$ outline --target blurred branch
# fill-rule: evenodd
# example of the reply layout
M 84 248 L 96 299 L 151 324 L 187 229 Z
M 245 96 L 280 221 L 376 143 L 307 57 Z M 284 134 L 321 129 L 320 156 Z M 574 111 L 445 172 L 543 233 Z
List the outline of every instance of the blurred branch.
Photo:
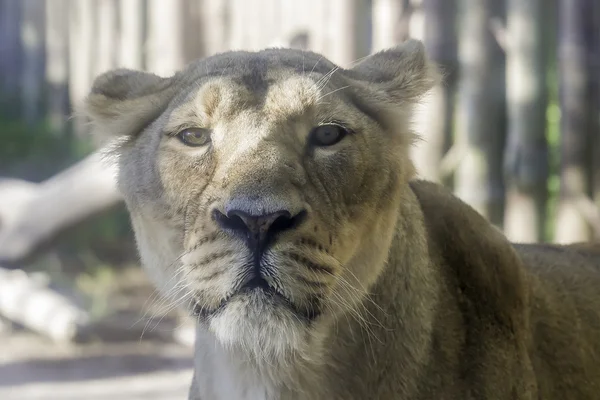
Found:
M 196 326 L 194 322 L 195 321 L 185 320 L 184 323 L 177 327 L 174 331 L 173 335 L 173 339 L 175 342 L 185 346 L 192 347 L 194 346 L 196 331 L 195 333 Z
M 0 180 L 0 260 L 11 263 L 20 261 L 30 256 L 43 243 L 51 239 L 62 230 L 79 222 L 118 203 L 121 198 L 116 186 L 116 166 L 104 161 L 100 150 L 69 168 L 40 184 L 11 179 Z
M 594 232 L 594 237 L 600 237 L 600 209 L 596 205 L 593 200 L 586 196 L 581 194 L 573 195 L 574 204 L 580 214 L 587 222 L 590 226 Z
M 310 46 L 310 34 L 305 30 L 297 30 L 277 38 L 270 43 L 268 47 L 286 47 L 299 49 L 304 50 L 309 50 Z
M 501 49 L 506 52 L 508 44 L 507 30 L 506 27 L 500 18 L 495 17 L 490 19 L 490 29 L 493 36 Z
M 75 305 L 70 300 L 33 279 L 22 270 L 10 270 L 0 267 L 0 314 L 10 320 L 18 323 L 32 330 L 57 341 L 69 341 L 75 338 L 80 326 L 87 323 L 88 317 L 86 313 Z
M 466 152 L 466 149 L 464 145 L 454 144 L 448 151 L 441 160 L 439 169 L 440 171 L 440 177 L 444 179 L 449 177 L 455 172 L 459 165 Z

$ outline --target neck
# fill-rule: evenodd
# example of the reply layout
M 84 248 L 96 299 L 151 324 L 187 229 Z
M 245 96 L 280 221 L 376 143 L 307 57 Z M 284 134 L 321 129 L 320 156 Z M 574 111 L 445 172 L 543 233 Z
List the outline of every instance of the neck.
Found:
M 344 394 L 338 398 L 396 398 L 409 398 L 416 390 L 415 385 L 430 352 L 435 311 L 439 287 L 438 273 L 430 259 L 424 219 L 418 200 L 411 190 L 402 195 L 399 207 L 399 213 L 395 236 L 391 244 L 386 267 L 370 291 L 371 295 L 363 301 L 361 318 L 340 318 L 337 326 L 332 330 L 336 332 L 335 339 L 329 348 L 341 358 L 336 369 L 338 378 L 329 381 L 342 383 L 343 387 L 334 388 L 334 392 Z M 382 379 L 399 384 L 395 395 L 375 395 L 377 388 L 381 386 Z M 363 382 L 348 386 L 347 381 L 353 376 L 360 376 Z M 356 395 L 365 389 L 366 395 Z
M 210 333 L 198 327 L 196 347 L 196 373 L 193 390 L 200 390 L 200 398 L 273 399 L 365 398 L 356 395 L 368 387 L 380 385 L 381 365 L 398 365 L 400 360 L 402 371 L 392 368 L 402 383 L 402 390 L 406 395 L 414 391 L 414 383 L 429 350 L 437 288 L 437 282 L 429 260 L 422 212 L 411 190 L 402 197 L 396 230 L 386 265 L 367 297 L 352 311 L 338 317 L 323 336 L 315 338 L 315 346 L 311 346 L 312 355 L 294 356 L 284 360 L 253 360 L 241 349 L 224 349 Z M 351 378 L 361 376 L 359 383 Z

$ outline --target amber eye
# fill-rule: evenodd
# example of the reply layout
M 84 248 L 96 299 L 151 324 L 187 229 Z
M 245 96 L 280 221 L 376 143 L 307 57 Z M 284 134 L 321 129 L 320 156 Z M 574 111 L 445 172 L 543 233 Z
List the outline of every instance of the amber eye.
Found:
M 315 146 L 331 146 L 339 142 L 348 134 L 348 130 L 340 125 L 334 124 L 325 124 L 316 127 L 311 131 L 310 136 L 310 143 Z
M 182 142 L 188 146 L 196 147 L 205 145 L 210 142 L 210 131 L 206 129 L 200 128 L 190 128 L 182 131 L 177 134 L 177 136 Z

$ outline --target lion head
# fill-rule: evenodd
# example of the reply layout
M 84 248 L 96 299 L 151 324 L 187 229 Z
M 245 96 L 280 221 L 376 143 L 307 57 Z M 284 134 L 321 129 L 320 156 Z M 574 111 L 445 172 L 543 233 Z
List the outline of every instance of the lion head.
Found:
M 349 69 L 340 68 L 318 54 L 301 50 L 269 49 L 257 52 L 228 52 L 197 61 L 172 77 L 163 78 L 149 73 L 119 69 L 97 77 L 85 108 L 97 130 L 121 137 L 118 141 L 119 184 L 131 216 L 142 261 L 160 290 L 195 313 L 199 326 L 225 346 L 239 346 L 263 355 L 278 355 L 305 350 L 340 314 L 353 310 L 382 272 L 399 217 L 399 201 L 415 171 L 407 155 L 414 136 L 410 129 L 411 108 L 435 82 L 436 72 L 426 59 L 421 42 L 409 41 L 396 48 L 374 54 Z

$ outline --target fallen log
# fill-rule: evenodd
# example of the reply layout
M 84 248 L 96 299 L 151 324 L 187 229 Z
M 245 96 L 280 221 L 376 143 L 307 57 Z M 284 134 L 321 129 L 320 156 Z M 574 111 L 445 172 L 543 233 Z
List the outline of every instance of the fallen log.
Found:
M 10 270 L 0 267 L 0 315 L 9 320 L 18 323 L 31 330 L 56 341 L 64 342 L 73 340 L 82 327 L 87 325 L 89 318 L 87 313 L 68 298 L 52 290 L 38 280 L 34 279 L 22 270 Z
M 17 263 L 31 256 L 40 245 L 50 240 L 61 231 L 118 203 L 122 199 L 116 187 L 116 166 L 103 158 L 102 149 L 90 155 L 62 172 L 39 184 L 13 179 L 0 179 L 0 262 L 7 264 Z

